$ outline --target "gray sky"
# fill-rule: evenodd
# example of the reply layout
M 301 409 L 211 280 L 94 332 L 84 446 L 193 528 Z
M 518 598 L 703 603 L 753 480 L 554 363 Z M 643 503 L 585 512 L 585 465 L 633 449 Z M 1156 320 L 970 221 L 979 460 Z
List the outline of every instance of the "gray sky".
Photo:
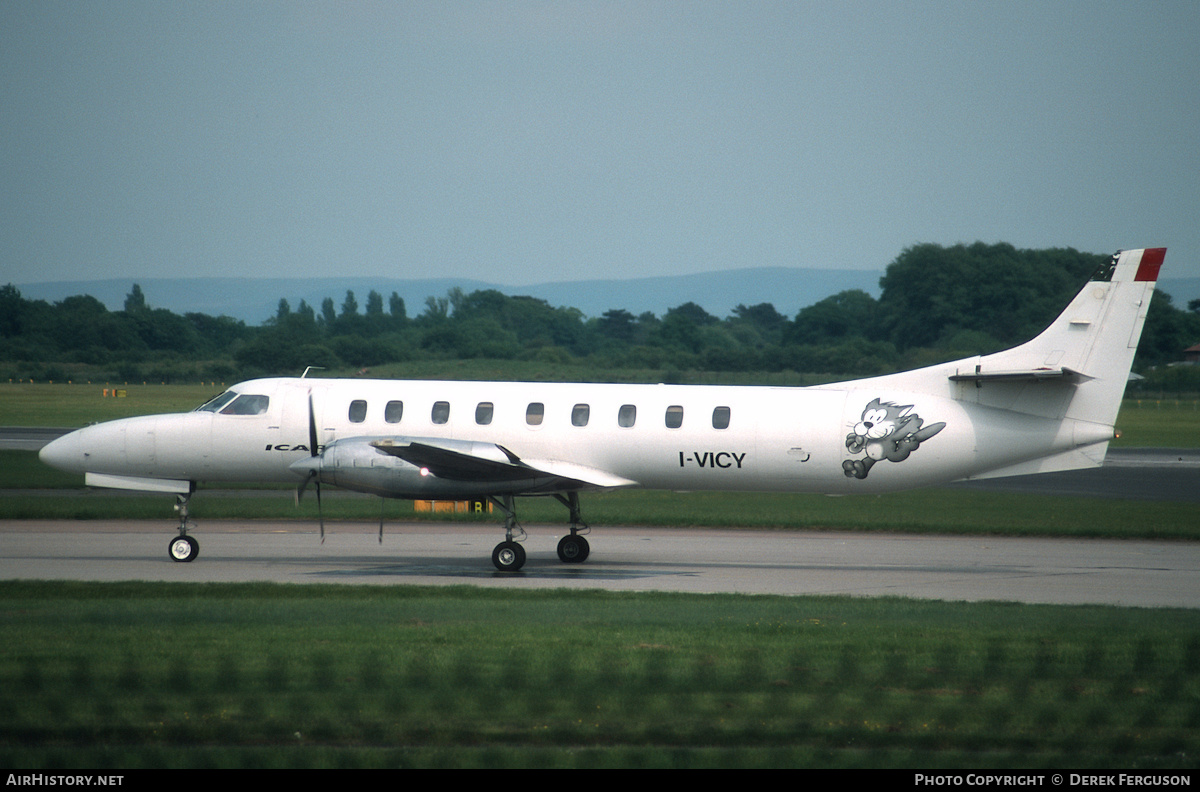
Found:
M 1164 277 L 1200 276 L 1200 6 L 1195 0 L 1138 2 L 1007 1 L 771 2 L 214 2 L 3 0 L 0 11 L 0 282 L 205 275 L 471 277 L 512 285 L 559 280 L 675 274 L 759 266 L 881 269 L 912 243 L 1005 242 L 1022 247 L 1071 247 L 1098 254 L 1141 245 L 1170 247 Z

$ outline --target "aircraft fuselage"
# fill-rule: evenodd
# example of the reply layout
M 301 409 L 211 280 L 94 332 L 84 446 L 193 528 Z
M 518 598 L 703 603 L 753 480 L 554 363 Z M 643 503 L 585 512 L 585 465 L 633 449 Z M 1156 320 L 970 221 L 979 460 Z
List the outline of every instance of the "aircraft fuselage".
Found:
M 322 479 L 343 487 L 398 497 L 466 496 L 539 491 L 537 481 L 448 481 L 367 444 L 388 438 L 500 446 L 522 460 L 553 461 L 609 474 L 649 489 L 847 493 L 887 491 L 972 477 L 1031 459 L 1109 440 L 1111 427 L 1013 413 L 948 397 L 829 386 L 808 388 L 296 379 L 252 380 L 230 389 L 241 395 L 265 396 L 265 411 L 249 415 L 204 411 L 133 418 L 87 427 L 57 442 L 42 457 L 57 467 L 94 474 L 184 481 L 296 483 L 302 476 L 291 466 L 323 453 Z M 873 428 L 915 418 L 926 426 L 945 424 L 926 440 L 913 442 L 906 455 L 894 447 L 904 441 Z M 311 448 L 308 413 L 310 394 L 319 447 Z M 849 474 L 855 462 L 881 466 L 859 477 Z M 581 481 L 579 489 L 604 488 L 601 481 Z M 875 403 L 879 421 L 863 421 Z M 904 419 L 885 414 L 906 407 Z

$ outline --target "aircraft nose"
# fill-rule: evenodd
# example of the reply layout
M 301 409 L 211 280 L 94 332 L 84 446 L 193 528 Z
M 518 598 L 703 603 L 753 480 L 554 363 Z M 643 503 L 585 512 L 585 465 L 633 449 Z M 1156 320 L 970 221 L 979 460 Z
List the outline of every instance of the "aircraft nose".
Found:
M 41 462 L 57 469 L 68 472 L 85 472 L 85 467 L 88 454 L 84 449 L 80 429 L 69 433 L 48 443 L 39 452 L 39 458 Z

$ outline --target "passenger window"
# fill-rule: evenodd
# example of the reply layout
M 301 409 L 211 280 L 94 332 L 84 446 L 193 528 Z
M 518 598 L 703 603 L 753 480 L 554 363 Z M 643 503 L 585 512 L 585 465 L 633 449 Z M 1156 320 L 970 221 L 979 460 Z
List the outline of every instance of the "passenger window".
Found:
M 728 428 L 730 421 L 730 408 L 726 406 L 718 406 L 713 410 L 712 423 L 714 429 L 724 429 Z
M 403 411 L 403 401 L 388 401 L 385 407 L 385 422 L 393 424 L 401 422 Z
M 634 426 L 636 419 L 636 406 L 632 405 L 623 405 L 620 409 L 618 415 L 618 423 L 620 427 L 628 428 Z
M 224 415 L 238 415 L 247 416 L 260 415 L 266 413 L 269 402 L 269 397 L 262 395 L 240 395 L 219 412 Z
M 544 418 L 544 404 L 540 403 L 530 403 L 527 408 L 526 417 L 527 424 L 533 426 L 541 425 Z
M 476 423 L 480 425 L 489 425 L 492 421 L 494 413 L 494 407 L 493 403 L 487 402 L 482 402 L 477 405 L 475 416 Z
M 579 427 L 587 426 L 590 416 L 590 406 L 587 404 L 576 404 L 572 411 L 572 425 Z
M 665 416 L 665 424 L 667 428 L 676 429 L 681 427 L 683 419 L 683 407 L 675 405 L 667 408 Z
M 439 401 L 434 403 L 431 413 L 431 419 L 434 424 L 445 424 L 449 421 L 450 406 L 448 402 L 444 401 Z
M 364 400 L 353 400 L 349 407 L 349 421 L 353 423 L 360 423 L 365 420 L 367 409 L 367 402 Z

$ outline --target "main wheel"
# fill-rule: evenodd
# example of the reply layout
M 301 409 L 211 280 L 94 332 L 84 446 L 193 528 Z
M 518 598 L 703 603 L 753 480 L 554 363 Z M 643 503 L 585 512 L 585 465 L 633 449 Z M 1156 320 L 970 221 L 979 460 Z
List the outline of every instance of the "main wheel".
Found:
M 581 563 L 586 560 L 590 552 L 590 545 L 584 537 L 575 534 L 564 536 L 558 543 L 557 550 L 560 560 L 565 563 Z
M 199 543 L 193 537 L 183 535 L 172 539 L 169 545 L 169 554 L 173 561 L 180 562 L 189 562 L 194 560 L 198 556 L 199 550 Z
M 516 542 L 505 541 L 497 545 L 494 550 L 492 556 L 493 563 L 497 569 L 503 572 L 514 572 L 520 569 L 526 561 L 526 554 L 524 548 Z

